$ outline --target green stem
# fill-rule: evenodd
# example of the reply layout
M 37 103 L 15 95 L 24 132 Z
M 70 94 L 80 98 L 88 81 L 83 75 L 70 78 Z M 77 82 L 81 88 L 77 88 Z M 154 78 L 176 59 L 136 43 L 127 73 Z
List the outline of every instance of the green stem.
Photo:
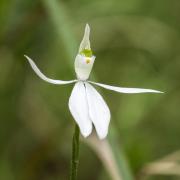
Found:
M 77 173 L 79 162 L 79 133 L 80 133 L 78 125 L 76 123 L 75 128 L 75 129 L 72 141 L 72 154 L 71 167 L 70 180 L 76 180 L 77 178 Z

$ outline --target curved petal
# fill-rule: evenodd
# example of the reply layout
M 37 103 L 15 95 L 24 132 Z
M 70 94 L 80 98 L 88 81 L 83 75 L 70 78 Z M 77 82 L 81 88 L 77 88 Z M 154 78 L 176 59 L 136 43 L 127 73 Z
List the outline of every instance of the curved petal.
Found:
M 156 90 L 150 89 L 134 88 L 130 88 L 120 87 L 112 86 L 104 84 L 94 82 L 90 81 L 87 81 L 98 86 L 102 87 L 106 89 L 111 90 L 122 93 L 131 93 L 129 94 L 134 93 L 163 93 L 163 92 Z
M 85 49 L 91 50 L 89 49 L 91 49 L 90 46 L 90 42 L 89 38 L 90 34 L 90 28 L 88 24 L 86 24 L 83 38 L 80 45 L 79 49 L 79 53 Z
M 72 115 L 79 126 L 80 128 L 80 130 L 83 136 L 86 137 L 91 134 L 92 128 L 92 123 L 89 116 L 88 105 L 87 100 L 85 87 L 83 82 L 77 82 L 74 87 L 71 94 L 69 101 L 69 108 Z
M 46 81 L 53 84 L 68 84 L 78 81 L 76 80 L 67 81 L 57 80 L 51 79 L 45 76 L 38 68 L 31 58 L 27 57 L 29 56 L 23 55 L 26 57 L 35 73 L 42 79 L 45 81 Z
M 103 99 L 102 97 L 96 90 L 93 86 L 86 82 L 86 84 L 85 82 L 87 96 L 89 108 L 89 114 L 92 121 L 96 129 L 98 135 L 100 139 L 104 139 L 107 136 L 109 123 L 110 121 L 110 112 L 108 107 L 106 103 Z

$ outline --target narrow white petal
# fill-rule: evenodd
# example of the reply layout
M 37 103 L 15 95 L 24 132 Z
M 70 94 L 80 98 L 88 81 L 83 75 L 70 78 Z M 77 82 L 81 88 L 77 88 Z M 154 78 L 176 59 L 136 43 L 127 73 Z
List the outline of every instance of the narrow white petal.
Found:
M 88 24 L 86 24 L 85 29 L 84 35 L 79 48 L 79 53 L 85 49 L 91 50 L 89 49 L 91 49 L 90 46 L 90 42 L 89 38 L 90 34 L 90 28 Z
M 89 108 L 89 114 L 92 121 L 96 129 L 98 135 L 100 139 L 104 139 L 107 136 L 109 123 L 110 121 L 110 112 L 108 107 L 106 103 L 103 99 L 102 97 L 96 90 L 93 86 L 86 82 L 86 84 L 85 82 L 87 96 Z
M 92 128 L 92 123 L 89 116 L 88 106 L 86 92 L 85 87 L 83 82 L 77 82 L 74 87 L 71 94 L 69 101 L 69 108 L 72 115 L 79 126 L 80 128 L 80 130 L 83 136 L 86 137 L 91 134 Z
M 134 93 L 163 93 L 163 92 L 156 90 L 150 89 L 134 88 L 130 88 L 120 87 L 112 86 L 104 84 L 94 82 L 90 81 L 87 81 L 89 82 L 96 85 L 104 88 L 107 89 L 122 93 L 131 93 L 129 94 Z
M 45 81 L 46 81 L 53 84 L 69 84 L 77 81 L 78 80 L 73 80 L 67 81 L 57 80 L 51 79 L 47 77 L 41 72 L 33 61 L 32 59 L 25 55 L 24 56 L 26 57 L 35 73 L 42 79 Z

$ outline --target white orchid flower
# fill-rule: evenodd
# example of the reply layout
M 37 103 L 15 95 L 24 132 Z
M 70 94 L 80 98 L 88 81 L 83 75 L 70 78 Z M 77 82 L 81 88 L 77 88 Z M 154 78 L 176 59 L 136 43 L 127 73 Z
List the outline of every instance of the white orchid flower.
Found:
M 95 60 L 95 56 L 93 55 L 91 50 L 89 37 L 90 35 L 90 28 L 88 24 L 86 24 L 84 36 L 81 43 L 79 48 L 79 52 L 75 59 L 75 71 L 77 76 L 76 80 L 67 81 L 57 80 L 51 79 L 45 76 L 38 68 L 35 64 L 32 59 L 25 55 L 35 73 L 42 79 L 50 83 L 60 85 L 65 84 L 76 83 L 72 91 L 71 95 L 69 99 L 69 108 L 71 113 L 79 127 L 82 135 L 85 137 L 89 136 L 91 134 L 93 125 L 94 125 L 97 133 L 100 139 L 104 139 L 107 135 L 111 114 L 110 116 L 110 111 L 106 103 L 102 97 L 91 84 L 94 84 L 101 87 L 118 92 L 123 93 L 163 93 L 156 90 L 150 89 L 132 88 L 128 88 L 112 86 L 94 82 L 88 80 L 91 71 Z

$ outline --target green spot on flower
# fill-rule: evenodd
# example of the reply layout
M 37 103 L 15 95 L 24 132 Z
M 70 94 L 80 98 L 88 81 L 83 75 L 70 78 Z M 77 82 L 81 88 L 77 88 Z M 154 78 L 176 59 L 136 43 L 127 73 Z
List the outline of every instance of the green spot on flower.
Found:
M 80 54 L 85 55 L 87 57 L 91 57 L 93 55 L 91 50 L 89 49 L 85 49 L 81 51 Z

